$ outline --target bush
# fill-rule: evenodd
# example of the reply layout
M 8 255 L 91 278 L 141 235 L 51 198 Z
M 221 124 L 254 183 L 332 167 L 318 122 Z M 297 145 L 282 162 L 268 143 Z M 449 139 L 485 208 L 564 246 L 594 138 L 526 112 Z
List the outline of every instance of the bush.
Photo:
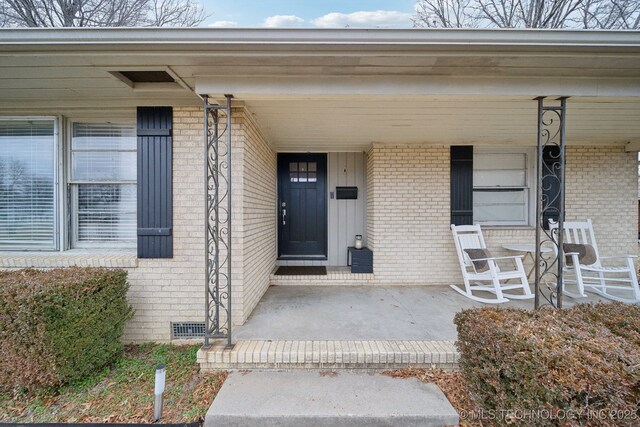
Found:
M 487 414 L 495 414 L 497 425 L 509 424 L 538 426 L 551 425 L 579 425 L 610 426 L 639 425 L 640 379 L 640 307 L 616 303 L 601 303 L 594 305 L 582 304 L 566 310 L 545 309 L 537 311 L 495 308 L 468 309 L 457 314 L 455 320 L 458 332 L 458 348 L 460 352 L 460 368 L 474 398 Z
M 123 352 L 122 336 L 125 322 L 132 317 L 132 310 L 125 299 L 128 288 L 125 271 L 88 268 L 68 268 L 44 271 L 36 270 L 20 270 L 0 273 L 0 391 L 6 393 L 43 387 L 55 387 L 82 379 L 119 359 Z

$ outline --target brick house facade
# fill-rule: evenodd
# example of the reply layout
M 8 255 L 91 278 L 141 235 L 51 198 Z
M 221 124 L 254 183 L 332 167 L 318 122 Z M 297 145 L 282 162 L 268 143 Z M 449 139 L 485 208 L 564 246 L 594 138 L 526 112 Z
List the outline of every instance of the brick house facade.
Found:
M 133 35 L 158 44 L 145 56 L 136 51 L 141 41 L 132 42 L 115 30 L 97 34 L 95 44 L 80 37 L 70 44 L 67 33 L 54 31 L 41 36 L 23 30 L 13 33 L 2 31 L 0 38 L 27 37 L 7 44 L 13 67 L 25 67 L 14 52 L 35 52 L 32 61 L 39 62 L 38 49 L 55 51 L 61 66 L 37 63 L 32 71 L 45 73 L 33 81 L 55 85 L 46 76 L 76 72 L 105 85 L 94 91 L 104 98 L 102 111 L 89 101 L 90 93 L 78 98 L 79 88 L 50 88 L 40 94 L 49 101 L 32 107 L 29 90 L 0 97 L 0 121 L 47 116 L 61 130 L 54 136 L 59 150 L 59 227 L 64 236 L 67 216 L 73 217 L 73 208 L 64 205 L 74 197 L 65 185 L 72 154 L 67 153 L 75 116 L 88 123 L 134 122 L 136 106 L 166 106 L 172 109 L 172 257 L 137 258 L 134 248 L 68 248 L 62 235 L 56 248 L 48 251 L 0 251 L 0 268 L 99 266 L 127 269 L 131 286 L 128 298 L 136 311 L 126 330 L 126 342 L 172 341 L 171 325 L 176 322 L 199 323 L 204 319 L 205 291 L 204 110 L 198 94 L 234 94 L 231 125 L 232 157 L 232 325 L 243 325 L 274 280 L 273 271 L 280 265 L 306 264 L 346 267 L 346 248 L 359 233 L 373 252 L 373 273 L 362 277 L 363 286 L 394 285 L 440 286 L 462 281 L 451 233 L 451 146 L 462 145 L 490 153 L 516 153 L 504 162 L 525 160 L 520 172 L 528 179 L 511 193 L 526 194 L 516 205 L 524 211 L 521 224 L 483 224 L 488 245 L 498 255 L 504 242 L 533 243 L 534 233 L 535 162 L 531 162 L 536 140 L 534 95 L 571 95 L 566 166 L 566 220 L 592 219 L 601 252 L 611 254 L 637 253 L 638 147 L 640 140 L 640 82 L 632 76 L 640 62 L 640 41 L 635 35 L 566 33 L 569 40 L 533 37 L 528 32 L 511 32 L 512 39 L 496 43 L 500 33 L 471 33 L 470 39 L 495 57 L 495 69 L 485 67 L 486 58 L 455 38 L 440 40 L 448 32 L 339 31 L 335 32 L 267 32 L 254 40 L 237 30 L 152 33 L 140 30 Z M 282 219 L 278 196 L 278 155 L 284 153 L 327 154 L 327 195 L 328 252 L 323 260 L 278 260 L 278 224 Z M 123 87 L 111 74 L 136 62 L 135 69 L 164 69 L 176 80 L 171 86 L 150 82 Z M 561 73 L 575 72 L 576 64 L 566 59 L 563 51 L 573 45 L 580 64 L 592 64 L 579 80 Z M 611 71 L 599 61 L 601 49 L 619 57 L 619 75 L 606 78 Z M 340 187 L 358 187 L 357 200 L 337 200 L 333 193 Z M 556 64 L 543 72 L 527 54 L 532 50 Z M 77 46 L 94 49 L 85 65 L 73 51 Z M 350 280 L 343 271 L 331 284 L 345 284 Z M 307 45 L 298 41 L 302 36 L 312 38 Z M 459 65 L 448 57 L 459 54 Z M 479 80 L 471 71 L 485 72 Z M 400 45 L 402 49 L 389 49 L 389 44 Z M 443 42 L 450 50 L 442 54 Z M 110 49 L 111 58 L 100 49 Z M 118 49 L 131 49 L 116 55 Z
M 367 227 L 368 245 L 375 253 L 374 274 L 368 285 L 447 285 L 460 282 L 461 277 L 449 226 L 449 147 L 428 145 L 402 145 L 375 143 L 367 153 Z M 200 108 L 175 109 L 176 138 L 174 183 L 181 190 L 176 192 L 176 245 L 174 259 L 165 261 L 139 260 L 138 267 L 129 269 L 132 287 L 130 293 L 137 315 L 129 325 L 127 339 L 135 341 L 170 340 L 170 322 L 202 321 L 204 271 L 201 262 L 204 244 L 201 228 L 203 205 L 201 192 L 190 190 L 202 188 L 202 177 L 199 173 L 202 160 L 193 154 L 201 140 L 201 125 L 193 120 L 203 116 Z M 233 110 L 237 121 L 235 156 L 244 179 L 235 181 L 234 197 L 241 212 L 234 223 L 234 248 L 234 325 L 243 324 L 268 287 L 271 274 L 276 267 L 275 178 L 275 152 L 247 111 Z M 626 152 L 623 146 L 606 147 L 570 146 L 567 150 L 567 220 L 591 218 L 597 231 L 598 243 L 603 253 L 633 253 L 638 246 L 633 225 L 637 221 L 636 200 L 635 153 Z M 484 231 L 488 246 L 499 255 L 503 242 L 527 243 L 534 239 L 534 230 L 529 227 L 494 227 Z M 601 180 L 602 175 L 610 175 L 612 180 Z M 390 211 L 401 212 L 399 216 L 389 215 Z

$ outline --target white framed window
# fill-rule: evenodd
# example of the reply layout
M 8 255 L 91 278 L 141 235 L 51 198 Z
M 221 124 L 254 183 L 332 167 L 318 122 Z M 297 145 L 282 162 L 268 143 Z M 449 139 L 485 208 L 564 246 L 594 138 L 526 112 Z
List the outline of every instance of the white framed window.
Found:
M 136 154 L 137 150 L 136 129 L 134 123 L 94 123 L 72 122 L 70 132 L 68 175 L 71 227 L 71 247 L 128 247 L 135 248 L 137 239 L 137 163 Z
M 474 147 L 473 168 L 473 214 L 474 222 L 486 225 L 530 226 L 533 216 L 532 210 L 534 206 L 531 184 L 534 180 L 534 163 L 535 153 L 533 149 L 525 148 L 488 148 Z
M 58 121 L 53 117 L 30 117 L 8 118 L 1 117 L 0 122 L 0 250 L 56 250 L 58 241 L 58 195 L 57 197 Z

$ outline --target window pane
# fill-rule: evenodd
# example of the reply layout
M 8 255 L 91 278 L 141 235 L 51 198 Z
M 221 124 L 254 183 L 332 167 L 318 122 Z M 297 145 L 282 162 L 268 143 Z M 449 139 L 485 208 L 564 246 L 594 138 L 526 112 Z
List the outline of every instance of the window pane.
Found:
M 515 191 L 474 191 L 473 197 L 474 203 L 479 205 L 498 204 L 525 204 L 525 190 L 517 190 Z
M 132 125 L 103 124 L 74 123 L 73 129 L 72 150 L 137 150 L 136 128 Z
M 474 207 L 474 221 L 481 222 L 503 222 L 507 223 L 522 222 L 526 222 L 526 215 L 524 206 L 520 205 L 509 205 L 505 206 L 480 206 Z
M 522 187 L 526 186 L 526 170 L 505 170 L 481 171 L 475 170 L 473 176 L 473 183 L 474 187 Z
M 289 170 L 294 172 L 298 170 L 298 163 L 296 162 L 290 162 L 289 169 Z
M 474 187 L 522 187 L 526 186 L 526 162 L 527 156 L 523 153 L 476 153 L 474 156 L 474 173 L 473 177 L 474 183 Z
M 309 162 L 308 165 L 308 170 L 312 172 L 315 172 L 317 170 L 317 166 L 316 162 Z
M 135 181 L 137 177 L 137 169 L 136 152 L 101 151 L 93 152 L 85 152 L 81 151 L 72 153 L 72 180 L 77 181 L 107 181 L 116 180 L 120 181 L 129 180 Z
M 54 120 L 39 120 L 25 121 L 0 121 L 0 249 L 49 249 L 55 247 L 55 193 L 54 189 L 55 151 Z
M 513 169 L 526 169 L 526 154 L 522 153 L 478 153 L 474 155 L 474 170 L 490 170 Z
M 473 196 L 473 209 L 474 221 L 483 222 L 527 222 L 527 191 L 523 190 L 517 190 L 515 191 L 474 191 Z
M 136 184 L 79 184 L 77 200 L 78 211 L 77 216 L 77 241 L 82 242 L 135 242 L 137 238 L 136 203 Z
M 103 181 L 99 184 L 77 184 L 74 188 L 76 213 L 74 211 L 75 230 L 74 243 L 117 243 L 134 246 L 137 239 L 136 197 L 137 155 L 136 131 L 135 126 L 127 124 L 91 123 L 74 123 L 71 147 L 71 182 L 86 181 Z

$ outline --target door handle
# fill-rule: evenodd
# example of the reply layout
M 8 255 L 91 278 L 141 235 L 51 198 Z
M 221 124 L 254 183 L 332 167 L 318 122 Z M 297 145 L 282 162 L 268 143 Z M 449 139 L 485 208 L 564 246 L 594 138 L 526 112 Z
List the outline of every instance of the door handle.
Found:
M 281 215 L 282 225 L 286 225 L 286 207 L 287 205 L 285 201 L 281 202 Z

